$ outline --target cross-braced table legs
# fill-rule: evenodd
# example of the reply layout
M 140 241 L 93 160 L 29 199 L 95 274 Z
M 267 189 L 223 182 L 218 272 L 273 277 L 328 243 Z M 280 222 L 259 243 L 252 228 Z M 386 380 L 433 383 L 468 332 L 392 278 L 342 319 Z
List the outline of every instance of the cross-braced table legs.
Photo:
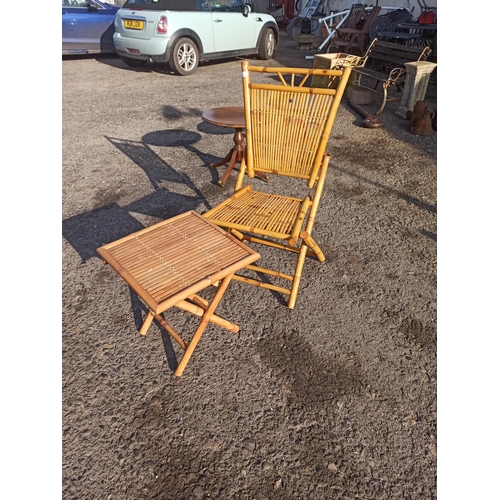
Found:
M 191 302 L 183 300 L 174 305 L 197 316 L 201 317 L 201 321 L 194 334 L 190 342 L 186 344 L 170 325 L 165 321 L 161 315 L 149 310 L 143 325 L 140 330 L 141 334 L 145 335 L 155 317 L 171 336 L 180 346 L 185 351 L 174 373 L 177 376 L 181 376 L 187 364 L 203 334 L 209 322 L 213 323 L 235 333 L 239 331 L 239 326 L 214 314 L 215 310 L 223 296 L 234 274 L 234 273 L 227 276 L 221 281 L 215 294 L 211 302 L 207 302 L 201 297 L 197 295 L 190 297 Z

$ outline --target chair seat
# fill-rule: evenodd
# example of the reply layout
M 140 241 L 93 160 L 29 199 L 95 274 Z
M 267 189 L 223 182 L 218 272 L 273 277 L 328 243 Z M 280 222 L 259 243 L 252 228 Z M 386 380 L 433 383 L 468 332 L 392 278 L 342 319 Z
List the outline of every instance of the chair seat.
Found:
M 254 191 L 248 186 L 235 194 L 227 201 L 206 214 L 212 222 L 225 227 L 243 231 L 250 230 L 254 233 L 281 239 L 286 239 L 290 238 L 294 224 L 298 217 L 303 200 L 264 192 Z

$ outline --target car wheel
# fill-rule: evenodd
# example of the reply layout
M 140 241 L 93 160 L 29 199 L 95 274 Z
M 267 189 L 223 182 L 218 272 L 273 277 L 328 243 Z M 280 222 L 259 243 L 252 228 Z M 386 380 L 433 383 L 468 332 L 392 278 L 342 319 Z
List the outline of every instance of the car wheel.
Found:
M 128 66 L 133 67 L 135 68 L 144 66 L 148 61 L 147 60 L 143 60 L 133 59 L 125 57 L 121 57 L 121 58 Z
M 274 54 L 276 46 L 274 33 L 272 29 L 267 29 L 265 34 L 261 41 L 259 48 L 259 58 L 264 60 L 268 60 L 272 58 Z
M 197 47 L 191 39 L 187 38 L 180 38 L 174 45 L 170 59 L 169 64 L 172 70 L 176 73 L 183 76 L 187 76 L 193 73 L 198 66 L 199 60 L 199 52 Z

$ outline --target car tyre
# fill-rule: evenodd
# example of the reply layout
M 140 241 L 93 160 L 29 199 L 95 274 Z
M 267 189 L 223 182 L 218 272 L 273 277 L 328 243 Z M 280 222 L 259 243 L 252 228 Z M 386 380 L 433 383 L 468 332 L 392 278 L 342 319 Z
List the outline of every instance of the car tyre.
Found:
M 125 57 L 121 57 L 121 58 L 128 66 L 136 68 L 144 66 L 148 61 L 147 60 L 143 60 L 133 59 Z
M 267 29 L 263 37 L 259 46 L 259 58 L 263 60 L 267 60 L 272 59 L 275 51 L 276 45 L 275 37 L 274 33 L 272 29 Z
M 199 52 L 197 47 L 193 40 L 184 37 L 176 41 L 173 47 L 169 63 L 171 69 L 176 73 L 183 76 L 191 75 L 197 68 L 199 63 Z

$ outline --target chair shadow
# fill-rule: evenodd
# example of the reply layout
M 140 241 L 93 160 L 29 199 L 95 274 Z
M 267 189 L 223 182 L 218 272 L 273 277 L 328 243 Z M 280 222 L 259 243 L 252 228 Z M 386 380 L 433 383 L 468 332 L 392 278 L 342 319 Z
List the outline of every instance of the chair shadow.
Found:
M 135 212 L 164 220 L 190 210 L 197 210 L 201 203 L 208 210 L 210 205 L 203 194 L 186 174 L 176 171 L 150 148 L 147 141 L 154 145 L 158 144 L 170 147 L 186 147 L 202 157 L 201 153 L 189 145 L 200 140 L 201 135 L 181 130 L 153 132 L 145 136 L 146 141 L 134 141 L 104 136 L 107 140 L 144 170 L 155 191 L 148 195 L 125 206 L 119 206 L 116 199 L 110 200 L 98 193 L 94 199 L 95 209 L 67 219 L 62 222 L 62 234 L 78 253 L 83 262 L 97 255 L 96 248 L 145 228 L 130 212 Z M 187 186 L 195 194 L 191 195 L 180 194 L 169 189 L 170 184 Z M 101 203 L 111 200 L 112 203 Z
M 196 193 L 199 198 L 205 198 L 201 192 L 192 181 L 189 176 L 174 169 L 154 152 L 150 146 L 176 147 L 184 147 L 189 151 L 194 153 L 201 159 L 203 163 L 208 162 L 213 158 L 209 155 L 204 155 L 198 150 L 190 145 L 197 142 L 202 138 L 199 133 L 178 129 L 176 130 L 167 130 L 151 132 L 143 136 L 143 141 L 136 141 L 105 136 L 105 138 L 121 152 L 127 156 L 145 172 L 154 189 L 161 189 L 163 182 L 168 182 L 182 184 L 187 186 Z
M 96 249 L 101 246 L 129 235 L 134 232 L 144 229 L 143 225 L 123 208 L 115 203 L 113 203 L 66 219 L 62 221 L 62 235 L 76 251 L 84 264 L 88 259 L 98 256 Z
M 62 220 L 62 235 L 78 253 L 83 262 L 98 255 L 95 249 L 146 228 L 129 212 L 133 212 L 160 219 L 165 220 L 190 210 L 198 210 L 198 206 L 202 203 L 208 206 L 206 199 L 201 196 L 189 196 L 176 193 L 164 188 L 160 188 L 152 193 L 125 206 L 120 206 L 115 202 L 84 213 Z
M 209 167 L 210 164 L 218 162 L 220 158 L 212 155 L 203 153 L 193 146 L 191 145 L 193 144 L 201 139 L 201 135 L 195 132 L 182 130 L 161 130 L 146 134 L 143 138 L 144 143 L 152 146 L 171 147 L 183 147 L 188 151 L 197 155 L 200 159 L 204 167 L 208 168 L 212 178 L 211 180 L 212 184 L 217 184 L 218 178 L 216 170 Z M 226 128 L 223 133 L 229 133 Z M 210 126 L 220 129 L 223 127 Z M 200 130 L 204 133 L 204 129 Z

